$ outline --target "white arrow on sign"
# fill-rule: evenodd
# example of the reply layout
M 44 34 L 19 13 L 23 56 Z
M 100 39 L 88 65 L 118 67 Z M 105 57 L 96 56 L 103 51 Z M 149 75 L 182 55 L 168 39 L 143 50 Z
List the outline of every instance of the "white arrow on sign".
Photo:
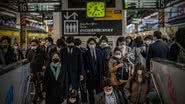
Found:
M 76 19 L 78 16 L 79 15 L 75 12 L 73 12 L 72 15 L 74 20 L 76 20 Z
M 73 19 L 76 20 L 78 16 L 79 15 L 75 12 L 73 12 L 70 16 L 68 12 L 66 12 L 66 15 L 65 13 L 64 18 L 68 20 L 69 19 L 73 16 Z

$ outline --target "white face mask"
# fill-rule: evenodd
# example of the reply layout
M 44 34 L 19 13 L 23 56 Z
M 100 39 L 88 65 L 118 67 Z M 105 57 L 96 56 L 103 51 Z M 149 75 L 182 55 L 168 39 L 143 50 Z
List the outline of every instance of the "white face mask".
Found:
M 31 49 L 33 50 L 37 49 L 37 46 L 32 46 Z
M 103 47 L 107 46 L 108 44 L 106 42 L 102 42 L 101 45 Z
M 149 45 L 153 42 L 150 41 L 146 41 L 146 44 Z
M 116 58 L 121 59 L 123 57 L 120 55 L 115 55 Z
M 97 46 L 93 45 L 89 45 L 90 50 L 91 49 L 93 49 Z
M 111 95 L 113 91 L 114 90 L 109 90 L 111 91 L 106 92 L 108 91 L 105 91 L 106 96 L 107 95 Z
M 70 98 L 69 101 L 71 103 L 75 103 L 76 102 L 76 98 Z

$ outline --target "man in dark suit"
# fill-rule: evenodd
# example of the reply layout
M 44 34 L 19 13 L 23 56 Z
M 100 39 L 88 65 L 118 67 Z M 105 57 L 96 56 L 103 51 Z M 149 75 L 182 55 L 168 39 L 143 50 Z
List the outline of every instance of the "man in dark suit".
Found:
M 62 65 L 64 65 L 64 70 L 67 71 L 69 80 L 69 87 L 76 90 L 79 88 L 80 78 L 81 77 L 83 77 L 82 73 L 83 71 L 83 60 L 82 55 L 80 49 L 74 46 L 74 39 L 73 37 L 69 37 L 66 39 L 67 47 L 66 47 L 62 49 L 61 50 L 61 57 Z
M 149 70 L 150 66 L 150 62 L 152 58 L 158 58 L 167 59 L 168 58 L 169 48 L 168 44 L 162 40 L 162 33 L 159 31 L 155 31 L 154 33 L 154 37 L 156 41 L 152 44 L 149 46 L 149 49 L 147 59 L 147 67 Z
M 104 59 L 102 51 L 98 48 L 96 48 L 97 43 L 95 39 L 91 38 L 87 41 L 87 47 L 88 49 L 85 54 L 85 62 L 84 60 L 85 65 L 85 69 L 87 77 L 87 87 L 89 94 L 89 96 L 90 104 L 94 104 L 95 102 L 94 94 L 94 90 L 96 90 L 96 94 L 97 93 L 101 92 L 101 83 L 103 79 L 104 75 L 103 73 L 104 71 L 104 62 L 103 58 Z
M 29 49 L 28 48 L 26 57 L 30 63 L 30 67 L 31 71 L 30 72 L 32 77 L 32 81 L 34 82 L 36 89 L 36 93 L 34 98 L 33 99 L 33 104 L 36 104 L 37 102 L 38 97 L 39 98 L 41 102 L 43 99 L 41 88 L 41 83 L 39 83 L 43 81 L 42 79 L 43 75 L 42 77 L 41 73 L 44 72 L 45 60 L 46 60 L 45 53 L 43 49 L 43 48 L 40 47 L 40 43 L 39 40 L 35 39 L 34 38 L 31 42 L 31 49 Z

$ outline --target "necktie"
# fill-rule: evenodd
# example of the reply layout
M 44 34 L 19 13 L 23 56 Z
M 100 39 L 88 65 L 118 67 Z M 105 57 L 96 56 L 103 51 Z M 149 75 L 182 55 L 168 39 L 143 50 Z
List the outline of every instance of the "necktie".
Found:
M 95 54 L 95 53 L 94 49 L 91 49 L 91 55 L 94 62 L 96 61 Z
M 96 62 L 96 50 L 94 48 L 93 53 L 94 59 Z

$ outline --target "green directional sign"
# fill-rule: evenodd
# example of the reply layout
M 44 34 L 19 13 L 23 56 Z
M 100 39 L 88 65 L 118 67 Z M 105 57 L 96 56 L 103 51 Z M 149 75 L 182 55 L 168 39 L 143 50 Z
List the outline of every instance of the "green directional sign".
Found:
M 48 11 L 48 5 L 46 4 L 41 4 L 35 3 L 37 4 L 32 4 L 33 6 L 33 11 Z

